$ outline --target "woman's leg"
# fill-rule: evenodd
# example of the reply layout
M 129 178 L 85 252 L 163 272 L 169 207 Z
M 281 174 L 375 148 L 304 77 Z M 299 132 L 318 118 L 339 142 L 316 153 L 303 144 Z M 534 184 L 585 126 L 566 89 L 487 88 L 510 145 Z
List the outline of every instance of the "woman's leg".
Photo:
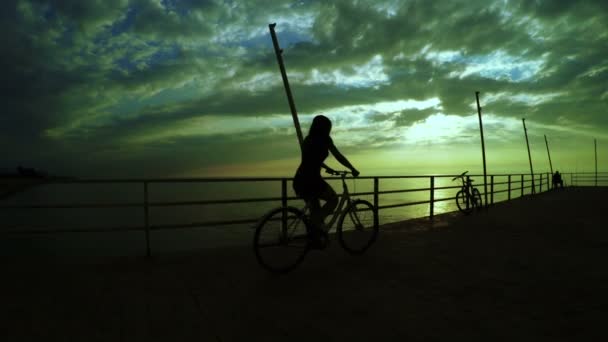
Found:
M 329 184 L 322 179 L 317 179 L 304 183 L 303 187 L 298 187 L 300 197 L 304 197 L 310 208 L 310 215 L 311 221 L 315 227 L 323 227 L 324 219 L 334 211 L 338 203 L 338 199 L 336 194 Z M 319 199 L 325 200 L 325 204 L 321 207 Z
M 307 201 L 309 205 L 310 209 L 310 217 L 311 221 L 315 227 L 321 227 L 321 223 L 323 222 L 322 211 L 319 200 L 317 199 L 308 199 Z
M 321 199 L 325 201 L 325 203 L 320 209 L 320 222 L 322 223 L 325 219 L 327 217 L 333 213 L 336 208 L 338 204 L 338 199 L 337 195 L 331 186 L 325 182 L 324 188 L 319 197 Z

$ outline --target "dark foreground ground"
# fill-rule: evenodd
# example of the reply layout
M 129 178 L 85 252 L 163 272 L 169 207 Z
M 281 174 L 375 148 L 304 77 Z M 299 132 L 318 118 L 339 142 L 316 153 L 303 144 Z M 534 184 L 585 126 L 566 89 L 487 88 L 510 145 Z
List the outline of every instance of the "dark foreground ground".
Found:
M 433 223 L 416 221 L 384 227 L 376 245 L 363 257 L 348 256 L 335 242 L 328 251 L 311 253 L 297 270 L 285 276 L 272 276 L 258 267 L 250 248 L 209 250 L 190 256 L 167 256 L 150 259 L 74 260 L 2 260 L 0 287 L 0 340 L 7 341 L 426 341 L 607 341 L 606 325 L 608 314 L 608 231 L 604 218 L 608 210 L 608 188 L 570 188 L 497 205 L 488 211 L 466 217 L 452 214 L 440 217 Z

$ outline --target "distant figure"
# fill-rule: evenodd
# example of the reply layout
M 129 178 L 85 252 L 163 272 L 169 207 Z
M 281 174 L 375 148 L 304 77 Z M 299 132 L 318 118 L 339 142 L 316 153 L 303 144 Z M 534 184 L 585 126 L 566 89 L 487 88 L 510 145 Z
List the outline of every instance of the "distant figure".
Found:
M 562 188 L 563 188 L 563 181 L 560 173 L 556 170 L 552 177 L 553 188 L 557 188 L 558 186 Z
M 297 195 L 304 199 L 310 207 L 312 223 L 317 230 L 312 232 L 313 243 L 317 244 L 320 243 L 320 235 L 318 230 L 324 229 L 323 225 L 324 219 L 332 213 L 338 204 L 338 198 L 335 192 L 329 184 L 324 181 L 320 173 L 322 167 L 330 171 L 334 171 L 323 163 L 330 152 L 341 164 L 350 169 L 355 177 L 360 174 L 338 150 L 331 139 L 330 134 L 332 124 L 329 118 L 322 115 L 317 115 L 313 120 L 308 134 L 304 140 L 302 146 L 301 163 L 297 170 L 294 178 L 293 187 Z M 326 203 L 321 208 L 319 199 L 323 199 Z

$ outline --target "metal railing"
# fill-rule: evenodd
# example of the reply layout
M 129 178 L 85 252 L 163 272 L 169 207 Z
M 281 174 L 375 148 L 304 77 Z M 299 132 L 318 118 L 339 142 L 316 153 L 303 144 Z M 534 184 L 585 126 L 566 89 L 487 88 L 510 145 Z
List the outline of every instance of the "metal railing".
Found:
M 150 238 L 151 231 L 160 230 L 211 227 L 256 223 L 264 213 L 260 212 L 257 217 L 241 219 L 215 220 L 199 222 L 164 224 L 151 224 L 150 219 L 150 208 L 196 206 L 266 202 L 280 202 L 276 205 L 287 206 L 290 201 L 301 200 L 297 197 L 288 195 L 288 183 L 292 178 L 179 178 L 175 179 L 69 179 L 51 180 L 46 184 L 134 184 L 142 187 L 143 199 L 133 202 L 37 204 L 1 204 L 0 210 L 21 209 L 57 209 L 72 208 L 77 209 L 92 208 L 96 209 L 107 208 L 140 208 L 143 212 L 143 225 L 136 226 L 83 228 L 24 229 L 11 227 L 0 229 L 1 234 L 36 234 L 98 232 L 137 231 L 144 232 L 147 256 L 151 255 Z M 435 215 L 435 203 L 447 201 L 455 201 L 455 195 L 462 185 L 437 186 L 438 180 L 451 179 L 455 175 L 427 175 L 425 176 L 391 176 L 357 177 L 362 180 L 373 180 L 372 191 L 358 192 L 351 193 L 351 196 L 373 196 L 373 204 L 379 211 L 395 208 L 428 205 L 428 216 L 431 220 Z M 280 182 L 280 196 L 186 201 L 151 201 L 149 190 L 152 185 L 186 183 L 234 183 L 236 182 L 257 183 Z M 529 174 L 496 174 L 487 176 L 488 194 L 488 206 L 501 201 L 510 200 L 514 198 L 550 190 L 552 186 L 551 173 L 539 173 L 532 178 Z M 608 172 L 601 173 L 563 173 L 562 178 L 566 186 L 589 186 L 608 185 Z M 380 190 L 380 182 L 394 179 L 405 180 L 410 179 L 427 180 L 428 187 Z M 380 195 L 428 192 L 427 199 L 387 204 L 382 205 Z M 444 190 L 455 190 L 452 196 L 436 198 L 436 194 Z M 478 189 L 483 189 L 484 182 L 475 184 Z M 506 193 L 506 197 L 501 200 L 494 197 Z M 470 175 L 469 178 L 483 178 L 483 175 Z
M 570 183 L 576 186 L 604 186 L 608 185 L 608 172 L 597 172 L 599 173 L 591 172 L 580 172 L 576 173 L 569 173 L 570 179 Z

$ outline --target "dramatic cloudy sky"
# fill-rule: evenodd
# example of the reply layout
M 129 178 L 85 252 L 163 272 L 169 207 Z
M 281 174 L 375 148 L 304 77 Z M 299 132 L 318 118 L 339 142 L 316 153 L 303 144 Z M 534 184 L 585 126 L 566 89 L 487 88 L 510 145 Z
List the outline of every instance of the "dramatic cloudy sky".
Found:
M 274 21 L 305 135 L 312 117 L 321 112 L 334 121 L 333 137 L 336 144 L 364 174 L 439 173 L 481 169 L 480 139 L 474 91 L 481 91 L 489 172 L 529 170 L 521 118 L 525 116 L 536 170 L 549 170 L 543 135 L 547 134 L 555 167 L 568 171 L 593 170 L 593 141 L 596 137 L 601 170 L 608 162 L 608 1 L 537 1 L 513 0 L 481 1 L 290 1 L 268 0 L 8 0 L 3 2 L 0 65 L 2 75 L 0 128 L 1 168 L 23 165 L 44 169 L 53 173 L 86 176 L 291 175 L 299 160 L 299 148 L 267 26 Z

